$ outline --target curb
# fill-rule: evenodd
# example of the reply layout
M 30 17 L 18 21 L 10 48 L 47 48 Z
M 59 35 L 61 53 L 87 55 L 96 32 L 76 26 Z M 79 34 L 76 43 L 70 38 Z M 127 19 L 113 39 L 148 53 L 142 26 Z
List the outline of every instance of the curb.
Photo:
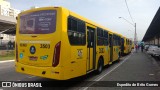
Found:
M 6 60 L 4 61 L 0 61 L 0 63 L 12 62 L 16 60 Z

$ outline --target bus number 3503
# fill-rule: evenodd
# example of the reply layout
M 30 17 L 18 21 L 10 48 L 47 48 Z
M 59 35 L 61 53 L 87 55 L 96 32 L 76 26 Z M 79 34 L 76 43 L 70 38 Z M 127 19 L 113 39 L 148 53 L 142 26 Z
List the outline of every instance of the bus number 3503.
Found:
M 41 44 L 40 48 L 48 48 L 49 49 L 50 48 L 50 44 Z

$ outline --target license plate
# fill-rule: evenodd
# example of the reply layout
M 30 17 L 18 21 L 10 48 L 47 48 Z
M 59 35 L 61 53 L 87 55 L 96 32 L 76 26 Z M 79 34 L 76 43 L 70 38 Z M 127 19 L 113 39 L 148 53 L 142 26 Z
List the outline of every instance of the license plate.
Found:
M 38 57 L 36 56 L 29 56 L 29 60 L 33 61 L 37 61 Z

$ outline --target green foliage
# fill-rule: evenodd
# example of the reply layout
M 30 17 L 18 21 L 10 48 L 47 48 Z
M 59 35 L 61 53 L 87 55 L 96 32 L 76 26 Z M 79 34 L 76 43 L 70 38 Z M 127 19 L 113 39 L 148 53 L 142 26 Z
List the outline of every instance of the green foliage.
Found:
M 0 61 L 3 60 L 9 60 L 14 59 L 15 54 L 14 50 L 4 50 L 0 52 Z

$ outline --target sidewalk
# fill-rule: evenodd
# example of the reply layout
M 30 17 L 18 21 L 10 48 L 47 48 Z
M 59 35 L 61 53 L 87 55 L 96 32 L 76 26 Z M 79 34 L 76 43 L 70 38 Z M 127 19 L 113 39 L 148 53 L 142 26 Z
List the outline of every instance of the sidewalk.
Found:
M 160 81 L 160 65 L 157 63 L 160 62 L 160 61 L 157 61 L 150 56 L 144 52 L 143 53 L 139 51 L 136 53 L 137 52 L 133 52 L 133 53 L 129 59 L 125 62 L 118 68 L 113 72 L 111 73 L 114 75 L 109 75 L 112 77 L 105 78 L 113 81 Z
M 144 52 L 143 53 L 139 50 L 136 54 L 136 52 L 133 52 L 129 59 L 127 60 L 119 67 L 112 72 L 107 76 L 106 76 L 101 80 L 104 81 L 160 81 L 160 59 L 159 61 L 154 59 L 150 56 Z M 160 87 L 124 87 L 122 88 L 118 87 L 108 88 L 108 87 L 104 89 L 111 90 L 160 90 Z

